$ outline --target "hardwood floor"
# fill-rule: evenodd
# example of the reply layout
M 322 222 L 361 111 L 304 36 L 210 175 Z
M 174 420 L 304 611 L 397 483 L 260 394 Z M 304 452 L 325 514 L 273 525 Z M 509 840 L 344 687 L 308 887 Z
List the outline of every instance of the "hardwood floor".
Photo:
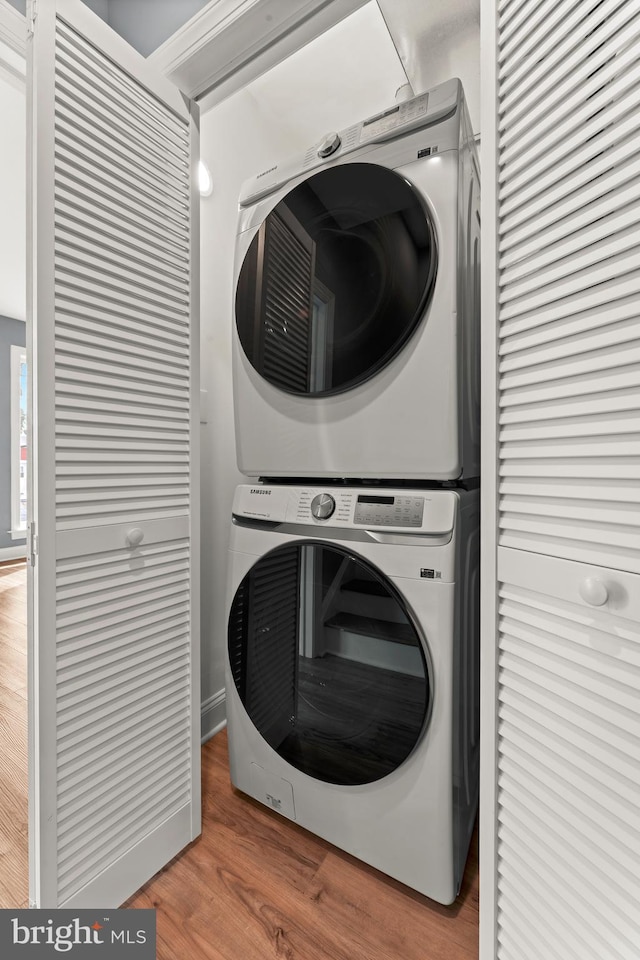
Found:
M 27 636 L 26 565 L 24 561 L 0 565 L 0 826 L 0 908 L 28 906 L 27 792 Z
M 477 960 L 478 890 L 477 842 L 474 838 L 461 895 L 452 907 L 439 906 L 360 862 L 232 789 L 229 783 L 226 735 L 223 731 L 202 748 L 203 802 L 203 835 L 154 878 L 125 905 L 157 908 L 158 960 L 361 960 Z M 24 563 L 0 566 L 0 724 L 3 736 L 0 758 L 0 907 L 27 906 L 26 639 L 26 572 Z
M 478 953 L 478 893 L 477 838 L 473 841 L 461 895 L 452 907 L 440 906 L 379 873 L 231 788 L 228 775 L 226 735 L 223 731 L 203 746 L 203 835 L 128 902 L 129 907 L 155 907 L 158 911 L 158 960 L 189 958 L 196 960 L 304 960 L 476 960 Z

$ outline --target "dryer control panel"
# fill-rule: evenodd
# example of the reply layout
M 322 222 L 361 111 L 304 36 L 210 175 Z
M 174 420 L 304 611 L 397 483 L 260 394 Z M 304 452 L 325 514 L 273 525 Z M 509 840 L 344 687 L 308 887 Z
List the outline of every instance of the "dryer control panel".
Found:
M 233 507 L 234 517 L 277 524 L 282 523 L 339 529 L 359 529 L 406 532 L 441 537 L 450 535 L 454 528 L 458 497 L 455 491 L 426 489 L 373 489 L 369 487 L 307 487 L 259 483 L 254 485 L 241 485 L 236 490 Z
M 425 496 L 410 495 L 406 496 L 396 496 L 384 494 L 357 494 L 354 515 L 354 523 L 369 526 L 387 526 L 421 528 L 424 511 Z
M 410 100 L 394 105 L 379 113 L 342 130 L 329 132 L 319 141 L 311 145 L 303 157 L 295 157 L 273 165 L 262 171 L 243 184 L 239 200 L 240 207 L 246 207 L 258 201 L 302 173 L 310 171 L 358 149 L 382 143 L 435 124 L 443 124 L 459 111 L 462 95 L 460 80 L 452 79 Z M 441 130 L 436 141 L 440 143 L 439 150 L 457 147 L 458 134 L 456 125 L 454 141 L 448 147 L 443 144 L 446 139 Z

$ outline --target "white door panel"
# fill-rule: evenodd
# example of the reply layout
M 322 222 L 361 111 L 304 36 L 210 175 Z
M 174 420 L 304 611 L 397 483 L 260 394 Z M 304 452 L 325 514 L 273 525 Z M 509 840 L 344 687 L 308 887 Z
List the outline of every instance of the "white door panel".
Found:
M 33 448 L 32 505 L 38 547 L 31 577 L 32 629 L 30 643 L 30 900 L 37 906 L 118 906 L 200 832 L 198 572 L 196 406 L 198 395 L 196 261 L 197 202 L 192 202 L 198 119 L 187 101 L 78 0 L 39 2 L 29 42 L 32 269 L 30 288 L 33 335 L 31 347 Z
M 497 777 L 497 830 L 498 958 L 513 956 L 500 935 L 504 930 L 513 943 L 526 934 L 526 943 L 537 957 L 626 958 L 636 958 L 640 939 L 640 814 L 637 801 L 640 784 L 638 761 L 640 734 L 640 576 L 502 548 L 498 551 L 499 617 L 497 696 L 498 752 Z M 605 587 L 606 600 L 595 607 L 580 594 L 600 600 L 603 596 L 584 588 L 595 581 Z
M 483 548 L 481 863 L 481 960 L 636 960 L 640 947 L 640 818 L 638 807 L 640 740 L 640 371 L 638 197 L 640 10 L 632 0 L 482 0 L 484 86 L 483 101 Z

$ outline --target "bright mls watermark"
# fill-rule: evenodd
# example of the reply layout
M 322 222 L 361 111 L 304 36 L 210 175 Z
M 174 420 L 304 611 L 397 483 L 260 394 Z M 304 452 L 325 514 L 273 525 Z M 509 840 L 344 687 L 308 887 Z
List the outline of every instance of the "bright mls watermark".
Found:
M 4 960 L 26 960 L 67 955 L 76 960 L 86 960 L 102 958 L 131 958 L 137 960 L 156 960 L 156 911 L 146 909 L 84 910 L 55 909 L 51 910 L 6 910 L 0 910 L 0 957 Z

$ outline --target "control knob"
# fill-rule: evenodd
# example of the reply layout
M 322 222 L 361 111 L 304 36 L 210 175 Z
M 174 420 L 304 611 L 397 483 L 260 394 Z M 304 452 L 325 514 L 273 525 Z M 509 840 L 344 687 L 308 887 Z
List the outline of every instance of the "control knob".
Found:
M 320 144 L 317 152 L 319 157 L 325 158 L 331 155 L 337 151 L 341 144 L 341 138 L 337 133 L 333 132 L 326 135 Z
M 335 510 L 335 499 L 329 494 L 323 493 L 315 496 L 312 501 L 310 509 L 313 517 L 319 520 L 325 520 L 331 517 Z

